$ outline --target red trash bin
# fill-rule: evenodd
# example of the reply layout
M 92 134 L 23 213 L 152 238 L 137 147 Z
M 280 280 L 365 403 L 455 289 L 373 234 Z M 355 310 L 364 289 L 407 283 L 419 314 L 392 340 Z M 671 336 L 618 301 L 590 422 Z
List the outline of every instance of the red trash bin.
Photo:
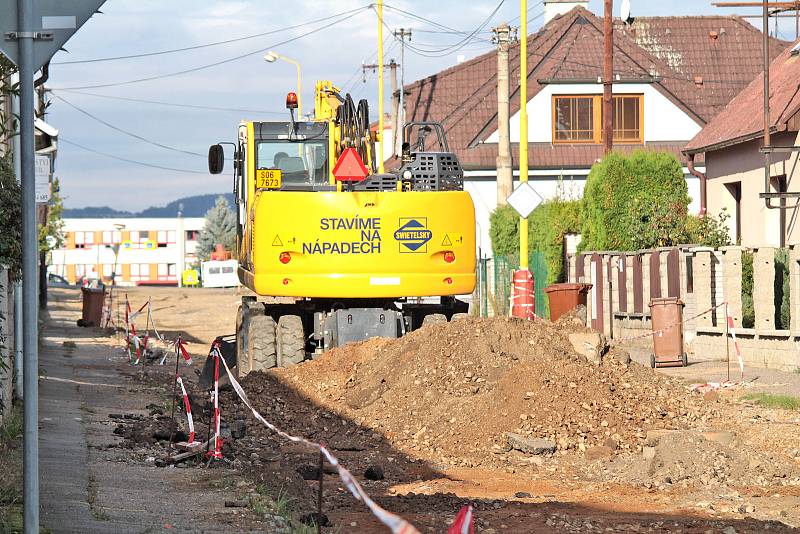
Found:
M 682 313 L 684 304 L 678 297 L 670 297 L 666 298 L 653 298 L 649 304 L 651 310 L 653 337 L 653 351 L 650 362 L 652 368 L 670 366 L 688 366 L 687 355 L 684 349 L 684 343 Z
M 586 306 L 588 292 L 591 288 L 593 284 L 575 283 L 562 283 L 558 284 L 552 284 L 543 290 L 547 293 L 550 313 L 550 320 L 554 322 L 567 313 L 575 309 L 580 305 Z
M 105 298 L 105 288 L 91 288 L 81 287 L 82 299 L 82 316 L 77 325 L 83 327 L 101 326 L 102 320 L 102 315 Z

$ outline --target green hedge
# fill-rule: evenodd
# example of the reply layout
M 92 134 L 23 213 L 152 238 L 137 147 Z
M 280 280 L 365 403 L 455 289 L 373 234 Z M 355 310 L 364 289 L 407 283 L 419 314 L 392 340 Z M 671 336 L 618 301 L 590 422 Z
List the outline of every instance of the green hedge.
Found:
M 685 240 L 687 209 L 690 200 L 681 164 L 675 156 L 670 153 L 638 150 L 627 156 L 613 152 L 594 165 L 588 176 L 581 206 L 582 234 L 581 250 L 630 250 L 678 244 Z
M 533 211 L 529 217 L 529 250 L 543 252 L 548 268 L 548 284 L 564 281 L 563 264 L 563 241 L 566 233 L 580 233 L 580 201 L 567 201 L 555 199 L 543 203 Z M 490 233 L 494 254 L 506 256 L 517 260 L 519 251 L 519 216 L 509 205 L 497 208 L 490 216 Z

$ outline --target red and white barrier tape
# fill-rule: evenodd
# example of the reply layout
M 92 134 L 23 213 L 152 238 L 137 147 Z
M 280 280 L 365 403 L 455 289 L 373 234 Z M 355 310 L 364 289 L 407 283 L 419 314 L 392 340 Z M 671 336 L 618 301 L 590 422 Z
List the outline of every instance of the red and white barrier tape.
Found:
M 389 528 L 395 534 L 420 534 L 418 530 L 406 520 L 384 509 L 372 500 L 353 476 L 326 447 L 320 444 L 283 432 L 264 418 L 251 404 L 242 387 L 235 378 L 228 367 L 227 363 L 215 347 L 217 354 L 216 361 L 222 361 L 232 386 L 241 400 L 251 411 L 254 417 L 268 428 L 280 436 L 290 441 L 303 444 L 322 453 L 327 460 L 337 471 L 341 480 L 355 498 L 363 502 L 377 519 Z
M 195 437 L 195 432 L 194 428 L 190 402 L 183 382 L 181 377 L 178 375 L 176 378 L 178 384 L 179 384 L 182 394 L 185 409 L 187 417 L 190 434 L 189 435 L 188 443 L 190 444 L 194 443 Z
M 725 301 L 710 308 L 691 317 L 683 319 L 682 321 L 677 321 L 670 324 L 657 330 L 650 331 L 645 333 L 625 338 L 611 340 L 609 344 L 612 345 L 622 344 L 639 339 L 641 339 L 655 335 L 662 336 L 664 332 L 668 331 L 680 325 L 700 317 L 713 311 L 718 308 L 727 305 Z
M 736 353 L 742 376 L 742 379 L 744 376 L 744 366 L 742 354 L 736 336 L 733 318 L 732 317 L 729 312 L 726 305 L 726 311 L 728 327 L 733 340 Z
M 473 507 L 470 505 L 464 505 L 457 515 L 453 523 L 448 530 L 448 534 L 473 534 L 473 523 L 472 519 L 473 513 Z
M 213 400 L 214 406 L 215 427 L 214 446 L 214 450 L 211 454 L 214 459 L 222 459 L 221 446 L 222 448 L 222 442 L 220 434 L 220 420 L 219 397 L 219 362 L 223 359 L 216 343 L 212 345 L 212 352 L 214 356 L 215 363 Z

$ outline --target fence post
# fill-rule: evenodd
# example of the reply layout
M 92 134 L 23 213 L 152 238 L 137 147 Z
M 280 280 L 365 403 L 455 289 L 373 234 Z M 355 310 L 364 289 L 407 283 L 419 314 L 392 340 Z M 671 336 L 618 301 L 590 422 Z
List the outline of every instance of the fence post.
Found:
M 753 264 L 753 299 L 756 330 L 776 330 L 775 319 L 774 285 L 775 277 L 775 247 L 764 246 L 754 249 Z
M 701 313 L 712 307 L 712 271 L 711 266 L 713 249 L 706 247 L 698 247 L 691 249 L 694 255 L 693 267 L 694 291 L 696 299 L 697 313 Z M 697 327 L 709 327 L 713 326 L 713 317 L 711 313 L 705 313 L 697 318 Z
M 725 300 L 728 304 L 728 311 L 733 320 L 735 328 L 742 328 L 742 292 L 741 288 L 742 280 L 742 257 L 743 247 L 737 246 L 727 246 L 719 248 L 723 254 L 723 291 Z
M 789 257 L 790 295 L 791 330 L 794 332 L 800 332 L 800 245 L 795 244 L 790 247 Z
M 10 320 L 10 310 L 13 306 L 10 296 L 11 290 L 9 272 L 6 266 L 0 265 L 0 425 L 12 409 L 13 383 L 13 362 L 11 357 L 13 344 L 11 333 L 13 329 Z

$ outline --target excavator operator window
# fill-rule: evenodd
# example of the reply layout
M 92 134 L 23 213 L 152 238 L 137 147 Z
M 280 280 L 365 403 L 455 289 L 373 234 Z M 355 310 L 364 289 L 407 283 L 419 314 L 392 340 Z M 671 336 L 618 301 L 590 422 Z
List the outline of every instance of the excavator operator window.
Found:
M 327 141 L 322 140 L 304 141 L 287 141 L 276 140 L 272 141 L 259 141 L 257 147 L 257 154 L 256 169 L 280 169 L 282 179 L 282 189 L 306 185 L 310 186 L 328 183 L 327 156 Z

